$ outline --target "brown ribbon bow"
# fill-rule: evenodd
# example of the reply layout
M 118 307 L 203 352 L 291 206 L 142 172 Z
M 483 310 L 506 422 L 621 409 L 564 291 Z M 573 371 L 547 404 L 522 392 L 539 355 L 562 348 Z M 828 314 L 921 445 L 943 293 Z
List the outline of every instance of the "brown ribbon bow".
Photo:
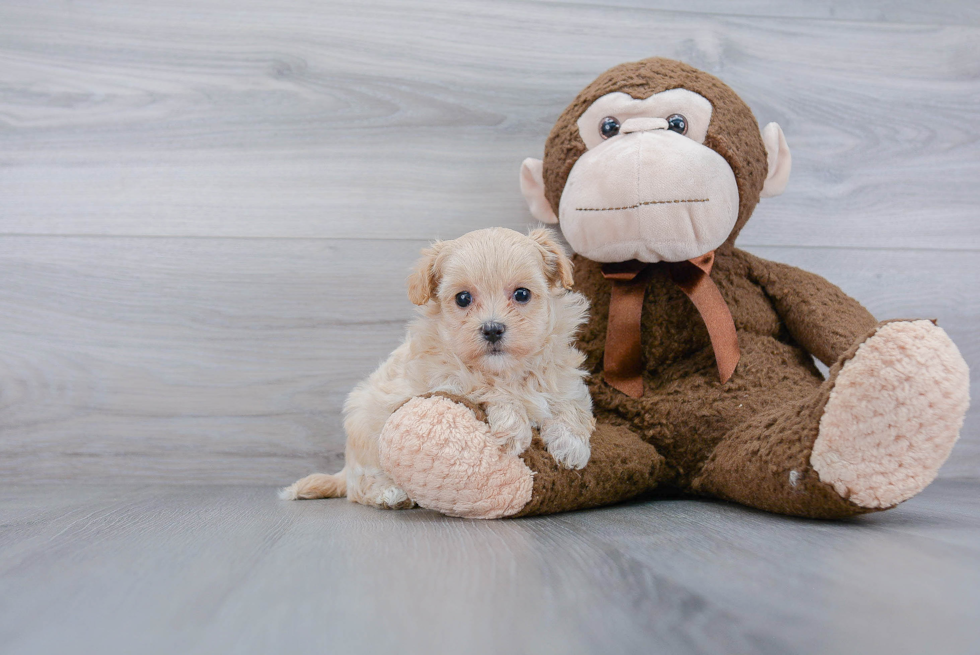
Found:
M 640 326 L 643 302 L 648 276 L 641 275 L 650 264 L 633 260 L 628 262 L 602 265 L 603 276 L 612 281 L 612 288 L 604 360 L 604 373 L 606 381 L 613 387 L 634 398 L 643 396 L 642 363 L 640 340 Z M 736 329 L 728 307 L 710 275 L 714 260 L 714 250 L 695 259 L 668 264 L 671 278 L 695 305 L 706 325 L 715 355 L 721 382 L 726 383 L 733 373 L 740 358 Z

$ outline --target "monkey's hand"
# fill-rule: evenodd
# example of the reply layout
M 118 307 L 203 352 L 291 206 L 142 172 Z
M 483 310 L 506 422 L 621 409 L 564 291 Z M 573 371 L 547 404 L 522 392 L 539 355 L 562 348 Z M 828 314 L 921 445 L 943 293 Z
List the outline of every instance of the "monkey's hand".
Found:
M 532 427 L 526 412 L 522 406 L 513 402 L 490 402 L 487 408 L 487 418 L 492 436 L 495 440 L 508 454 L 519 455 L 530 446 L 532 438 Z
M 762 259 L 740 250 L 738 255 L 748 262 L 754 280 L 762 287 L 790 334 L 797 343 L 828 366 L 832 365 L 859 340 L 877 326 L 877 320 L 856 300 L 848 296 L 839 288 L 820 276 L 788 265 Z

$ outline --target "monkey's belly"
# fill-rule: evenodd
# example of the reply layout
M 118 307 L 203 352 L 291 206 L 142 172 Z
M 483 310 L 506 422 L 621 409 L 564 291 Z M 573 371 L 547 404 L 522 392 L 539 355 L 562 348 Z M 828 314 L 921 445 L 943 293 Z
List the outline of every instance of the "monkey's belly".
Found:
M 649 371 L 644 375 L 645 391 L 643 398 L 633 399 L 612 388 L 597 375 L 590 384 L 597 420 L 625 426 L 656 447 L 675 471 L 681 483 L 697 471 L 723 437 L 744 422 L 766 413 L 776 414 L 814 394 L 824 381 L 810 355 L 800 347 L 782 342 L 771 336 L 739 332 L 741 359 L 733 377 L 724 386 L 720 383 L 710 347 L 656 371 Z

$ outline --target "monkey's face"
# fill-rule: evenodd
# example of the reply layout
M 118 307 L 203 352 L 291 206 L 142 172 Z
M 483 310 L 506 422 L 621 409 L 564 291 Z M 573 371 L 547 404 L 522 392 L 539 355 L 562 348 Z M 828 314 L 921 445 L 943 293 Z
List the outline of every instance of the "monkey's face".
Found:
M 639 101 L 622 92 L 609 93 L 595 101 L 577 121 L 579 136 L 588 148 L 571 170 L 561 198 L 558 216 L 564 235 L 575 251 L 598 262 L 618 262 L 636 259 L 644 262 L 681 261 L 696 257 L 718 247 L 727 239 L 738 217 L 739 197 L 734 173 L 723 157 L 703 144 L 711 120 L 712 106 L 708 100 L 687 89 L 672 89 Z
M 547 142 L 545 161 L 527 158 L 521 168 L 521 188 L 532 214 L 544 223 L 559 223 L 570 246 L 579 254 L 597 262 L 618 262 L 636 259 L 644 262 L 679 261 L 696 258 L 735 238 L 761 197 L 777 195 L 785 188 L 791 166 L 791 157 L 780 127 L 771 122 L 761 133 L 750 110 L 733 91 L 711 75 L 672 60 L 655 58 L 613 67 L 584 89 L 557 121 Z

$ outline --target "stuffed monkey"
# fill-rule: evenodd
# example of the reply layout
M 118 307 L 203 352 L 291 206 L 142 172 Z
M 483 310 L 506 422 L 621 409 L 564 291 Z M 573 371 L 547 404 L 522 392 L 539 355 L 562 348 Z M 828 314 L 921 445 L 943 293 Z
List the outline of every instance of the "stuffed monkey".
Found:
M 443 396 L 413 399 L 392 416 L 382 435 L 382 466 L 418 504 L 452 515 L 483 518 L 547 513 L 601 505 L 660 489 L 724 499 L 764 510 L 803 517 L 838 518 L 891 508 L 919 492 L 933 480 L 957 438 L 969 401 L 969 373 L 961 355 L 942 329 L 927 320 L 878 321 L 856 301 L 819 276 L 740 251 L 734 243 L 760 198 L 781 194 L 790 173 L 790 153 L 778 124 L 760 129 L 751 111 L 730 88 L 709 74 L 673 60 L 655 58 L 611 68 L 583 90 L 559 118 L 546 142 L 544 160 L 525 160 L 520 185 L 533 215 L 545 223 L 558 223 L 575 254 L 575 288 L 592 302 L 591 318 L 580 335 L 597 420 L 590 463 L 579 472 L 560 468 L 537 440 L 520 456 L 506 456 L 490 441 L 482 410 L 463 399 Z M 813 356 L 831 367 L 826 380 L 815 366 Z M 427 475 L 436 460 L 443 475 Z

